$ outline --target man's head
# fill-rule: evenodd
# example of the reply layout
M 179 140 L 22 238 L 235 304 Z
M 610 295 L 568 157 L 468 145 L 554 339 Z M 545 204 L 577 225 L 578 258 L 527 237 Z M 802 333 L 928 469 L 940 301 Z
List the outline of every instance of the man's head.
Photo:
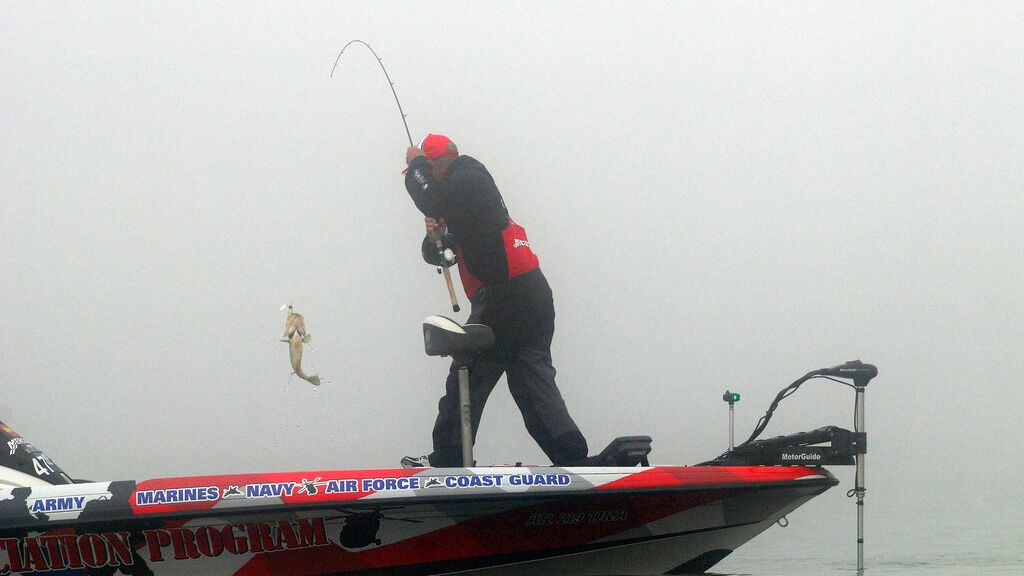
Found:
M 428 134 L 421 142 L 419 147 L 433 166 L 434 177 L 439 180 L 443 179 L 446 172 L 451 163 L 459 155 L 457 147 L 447 136 L 436 134 Z

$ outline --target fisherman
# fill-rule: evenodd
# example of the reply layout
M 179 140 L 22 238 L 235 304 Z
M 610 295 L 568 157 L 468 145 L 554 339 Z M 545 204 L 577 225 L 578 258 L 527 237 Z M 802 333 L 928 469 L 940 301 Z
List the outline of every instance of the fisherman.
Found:
M 477 356 L 469 365 L 471 418 L 474 441 L 486 400 L 503 373 L 529 433 L 555 465 L 583 464 L 588 452 L 586 440 L 571 417 L 555 382 L 555 373 L 550 352 L 555 319 L 552 292 L 523 229 L 511 219 L 496 184 L 484 165 L 472 157 L 460 155 L 455 144 L 446 136 L 429 133 L 420 145 L 407 148 L 405 185 L 417 208 L 424 214 L 427 233 L 422 246 L 423 258 L 432 265 L 450 266 L 456 263 L 472 310 L 467 322 L 487 325 L 495 332 L 495 347 Z M 433 453 L 419 458 L 403 457 L 403 467 L 473 465 L 462 461 L 458 382 L 458 366 L 453 362 L 446 383 L 446 392 L 438 404 L 439 411 L 433 430 Z M 439 253 L 432 236 L 442 237 L 446 251 Z

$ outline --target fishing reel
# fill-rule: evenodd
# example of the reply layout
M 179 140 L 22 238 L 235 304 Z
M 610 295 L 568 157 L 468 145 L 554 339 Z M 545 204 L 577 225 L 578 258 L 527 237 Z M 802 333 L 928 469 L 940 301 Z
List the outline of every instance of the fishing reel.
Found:
M 441 274 L 444 268 L 449 268 L 453 266 L 457 263 L 457 257 L 455 252 L 450 248 L 444 248 L 438 251 L 438 256 L 443 262 L 442 266 L 437 266 L 437 273 Z

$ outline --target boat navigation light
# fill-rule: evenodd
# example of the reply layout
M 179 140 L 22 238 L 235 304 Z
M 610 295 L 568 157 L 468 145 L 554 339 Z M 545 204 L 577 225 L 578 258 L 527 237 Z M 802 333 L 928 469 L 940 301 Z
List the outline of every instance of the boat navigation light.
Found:
M 729 404 L 729 450 L 734 450 L 734 404 L 740 400 L 740 393 L 732 392 L 727 389 L 721 398 Z

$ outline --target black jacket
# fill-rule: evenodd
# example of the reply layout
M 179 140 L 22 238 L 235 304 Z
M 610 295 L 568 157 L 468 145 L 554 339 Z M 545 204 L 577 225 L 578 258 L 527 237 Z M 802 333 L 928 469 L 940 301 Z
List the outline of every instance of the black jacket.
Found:
M 509 225 L 509 215 L 500 193 L 493 179 L 483 164 L 471 157 L 463 155 L 453 161 L 441 183 L 435 180 L 430 163 L 423 156 L 414 158 L 404 179 L 407 190 L 418 209 L 426 216 L 444 219 L 449 232 L 460 246 L 464 263 L 470 273 L 484 283 L 499 283 L 508 280 L 508 265 L 502 233 Z

